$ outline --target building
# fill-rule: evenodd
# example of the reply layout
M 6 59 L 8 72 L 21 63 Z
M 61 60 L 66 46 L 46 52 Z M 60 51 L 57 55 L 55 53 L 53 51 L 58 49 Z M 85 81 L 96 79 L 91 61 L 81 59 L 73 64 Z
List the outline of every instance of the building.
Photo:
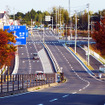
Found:
M 0 14 L 0 29 L 3 29 L 4 24 L 5 25 L 9 25 L 9 17 L 7 13 L 5 12 L 7 11 L 1 11 Z

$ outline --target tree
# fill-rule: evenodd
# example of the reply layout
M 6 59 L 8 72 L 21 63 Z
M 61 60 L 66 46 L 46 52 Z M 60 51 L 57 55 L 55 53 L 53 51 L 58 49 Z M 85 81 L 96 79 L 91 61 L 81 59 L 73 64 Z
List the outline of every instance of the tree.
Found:
M 5 65 L 6 66 L 10 66 L 11 65 L 11 61 L 15 54 L 16 50 L 16 46 L 14 46 L 14 43 L 16 43 L 16 41 L 14 35 L 12 33 L 8 33 L 7 31 L 0 30 L 0 68 L 1 68 Z M 9 44 L 9 42 L 12 42 L 13 44 Z
M 95 25 L 94 30 L 92 34 L 92 38 L 96 41 L 96 47 L 99 51 L 100 49 L 101 54 L 104 55 L 105 55 L 105 15 L 103 19 L 101 19 L 101 25 L 100 22 L 95 23 Z

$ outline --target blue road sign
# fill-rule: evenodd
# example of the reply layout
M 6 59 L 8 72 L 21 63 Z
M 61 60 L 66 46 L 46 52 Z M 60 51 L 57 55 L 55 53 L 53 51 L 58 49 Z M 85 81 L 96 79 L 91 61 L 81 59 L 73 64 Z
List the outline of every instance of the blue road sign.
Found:
M 26 37 L 28 37 L 28 29 L 27 31 L 26 26 L 17 26 L 19 25 L 15 26 L 13 25 L 11 26 L 4 26 L 4 30 L 8 29 L 6 30 L 9 32 L 14 32 L 14 36 L 16 36 L 16 44 L 14 45 L 25 45 L 26 43 Z

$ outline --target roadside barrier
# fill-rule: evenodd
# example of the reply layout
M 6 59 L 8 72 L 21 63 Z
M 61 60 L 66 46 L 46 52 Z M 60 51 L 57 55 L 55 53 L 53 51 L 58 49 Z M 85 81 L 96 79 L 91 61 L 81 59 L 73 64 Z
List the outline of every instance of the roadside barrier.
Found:
M 22 74 L 16 75 L 18 74 L 14 75 L 1 75 L 0 78 L 0 94 L 4 93 L 13 92 L 18 90 L 22 90 L 32 87 L 40 86 L 42 85 L 54 83 L 56 82 L 55 77 L 56 79 L 56 74 L 54 73 L 52 74 Z

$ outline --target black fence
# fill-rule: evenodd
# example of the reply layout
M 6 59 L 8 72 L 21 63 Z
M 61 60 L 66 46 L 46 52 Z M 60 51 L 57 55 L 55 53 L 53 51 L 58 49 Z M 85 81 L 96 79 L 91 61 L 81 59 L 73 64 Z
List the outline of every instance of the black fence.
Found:
M 57 75 L 59 74 L 53 73 L 55 74 L 24 74 L 20 75 L 22 74 L 18 75 L 0 75 L 0 94 L 3 93 L 13 92 L 18 90 L 22 90 L 32 87 L 40 86 L 42 85 L 49 84 L 62 81 L 63 79 L 63 74 Z

